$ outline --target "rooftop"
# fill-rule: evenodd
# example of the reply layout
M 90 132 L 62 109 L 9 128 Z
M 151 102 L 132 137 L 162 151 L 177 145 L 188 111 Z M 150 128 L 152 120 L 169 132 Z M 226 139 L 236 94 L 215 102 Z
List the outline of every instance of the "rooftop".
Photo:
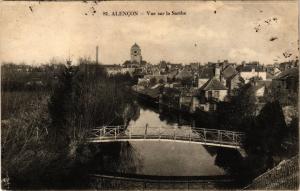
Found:
M 251 72 L 253 68 L 255 71 L 256 72 L 263 72 L 264 71 L 263 66 L 251 64 L 247 65 L 246 65 L 240 68 L 240 72 Z
M 204 67 L 200 69 L 199 74 L 199 79 L 208 79 L 214 77 L 214 68 L 212 67 Z
M 272 79 L 278 80 L 282 80 L 286 79 L 290 77 L 293 77 L 298 78 L 299 74 L 299 69 L 296 67 L 292 68 L 291 68 L 284 71 L 277 76 Z
M 207 91 L 210 90 L 227 90 L 227 89 L 220 81 L 215 78 L 212 78 L 206 82 L 200 89 L 203 90 Z
M 232 65 L 228 65 L 222 72 L 222 76 L 226 79 L 228 79 L 237 74 L 238 73 Z

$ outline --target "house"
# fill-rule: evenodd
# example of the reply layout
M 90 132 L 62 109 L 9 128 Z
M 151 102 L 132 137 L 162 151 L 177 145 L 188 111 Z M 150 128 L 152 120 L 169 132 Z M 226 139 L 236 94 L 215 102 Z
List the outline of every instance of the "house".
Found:
M 233 94 L 233 90 L 239 88 L 239 84 L 244 83 L 244 81 L 240 76 L 239 72 L 235 69 L 233 65 L 227 65 L 221 72 L 221 81 L 228 89 L 228 94 L 231 95 Z
M 239 87 L 240 89 L 240 85 L 245 83 L 245 82 L 242 77 L 241 77 L 239 73 L 237 73 L 233 75 L 227 79 L 226 80 L 226 86 L 228 89 L 228 95 L 235 95 L 234 90 L 238 89 Z
M 225 68 L 223 68 L 221 72 L 222 78 L 226 79 L 225 80 L 229 78 L 238 73 L 235 68 L 231 65 L 227 65 L 229 66 L 225 66 Z
M 193 74 L 191 73 L 192 72 L 186 69 L 182 69 L 184 70 L 179 71 L 177 75 L 176 74 L 175 78 L 180 80 L 187 79 L 193 79 Z
M 248 85 L 251 85 L 251 89 L 253 89 L 255 98 L 255 114 L 258 116 L 261 110 L 270 99 L 271 87 L 271 81 L 267 80 L 251 80 Z
M 255 96 L 257 100 L 257 102 L 260 102 L 261 103 L 266 101 L 266 96 L 270 93 L 271 89 L 271 81 L 265 80 L 266 81 L 260 80 L 253 82 L 255 92 Z
M 279 68 L 275 67 L 274 66 L 272 73 L 275 77 L 276 76 L 280 74 L 281 72 L 281 70 Z
M 168 75 L 162 75 L 158 74 L 156 75 L 145 75 L 144 78 L 149 80 L 154 79 L 155 79 L 156 83 L 160 83 L 163 82 L 163 83 L 167 82 Z
M 150 80 L 145 78 L 138 78 L 138 80 L 137 85 L 146 87 L 149 86 L 150 82 Z
M 156 103 L 158 103 L 160 95 L 161 90 L 162 92 L 163 85 L 160 84 L 156 84 L 156 85 L 142 89 L 141 89 L 137 92 L 142 96 L 149 100 L 154 101 Z
M 279 64 L 276 64 L 279 70 L 283 71 L 296 67 L 298 67 L 299 61 L 300 60 L 290 60 L 292 61 L 283 62 Z
M 175 77 L 178 73 L 178 71 L 176 70 L 171 70 L 173 71 L 169 71 L 169 74 L 168 72 L 167 77 L 168 81 L 171 81 L 176 78 Z
M 215 72 L 214 67 L 208 66 L 204 66 L 206 67 L 202 67 L 199 72 L 198 77 L 198 82 L 197 87 L 200 88 L 208 81 L 213 77 L 215 76 Z
M 193 111 L 198 107 L 200 110 L 205 111 L 215 111 L 217 107 L 217 103 L 223 101 L 228 101 L 226 100 L 228 93 L 228 88 L 223 85 L 216 77 L 213 77 L 204 84 L 198 91 L 195 97 L 192 101 L 192 106 L 191 110 Z M 194 100 L 197 99 L 199 100 Z
M 214 77 L 204 84 L 200 89 L 201 92 L 204 93 L 205 98 L 208 100 L 209 100 L 224 101 L 227 95 L 228 89 L 215 77 Z
M 240 68 L 240 76 L 244 79 L 245 83 L 248 83 L 251 78 L 258 78 L 262 80 L 266 80 L 267 76 L 267 72 L 263 69 L 263 67 L 258 64 L 246 64 Z
M 114 64 L 115 65 L 104 65 L 107 72 L 107 74 L 111 76 L 111 75 L 115 75 L 119 73 L 122 73 L 122 66 Z
M 178 70 L 183 68 L 183 65 L 181 64 L 168 63 L 168 66 L 169 70 Z
M 183 111 L 187 111 L 189 112 L 191 107 L 193 96 L 195 92 L 194 93 L 194 89 L 190 88 L 183 88 L 180 90 L 181 94 L 180 92 L 179 105 L 179 109 Z
M 121 73 L 124 74 L 129 73 L 132 77 L 134 72 L 135 72 L 136 68 L 123 68 L 123 66 L 121 69 Z
M 165 82 L 164 87 L 169 88 L 177 88 L 177 89 L 183 86 L 182 85 L 182 84 L 178 82 L 173 82 L 171 83 L 166 83 Z
M 295 67 L 296 68 L 291 68 L 281 73 L 272 80 L 273 87 L 274 87 L 279 91 L 281 91 L 289 93 L 296 93 L 298 92 L 299 78 L 298 80 L 299 74 L 299 69 Z
M 160 64 L 159 62 L 158 67 L 160 71 L 160 73 L 164 73 L 168 71 L 169 70 L 168 65 L 166 61 L 160 61 Z
M 266 73 L 266 80 L 267 80 L 271 81 L 273 78 L 281 73 L 281 71 L 278 66 L 274 65 L 267 65 L 266 67 L 265 65 Z

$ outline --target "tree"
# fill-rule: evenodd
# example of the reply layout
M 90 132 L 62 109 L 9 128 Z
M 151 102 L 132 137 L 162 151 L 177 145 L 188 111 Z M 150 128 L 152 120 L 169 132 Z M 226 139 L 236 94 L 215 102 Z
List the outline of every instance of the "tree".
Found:
M 278 101 L 273 102 L 268 102 L 262 109 L 259 114 L 255 119 L 254 123 L 247 126 L 245 123 L 246 129 L 246 133 L 245 148 L 248 154 L 256 160 L 260 160 L 262 161 L 261 165 L 263 166 L 257 168 L 268 168 L 273 166 L 273 161 L 272 157 L 280 155 L 281 149 L 281 144 L 283 143 L 283 139 L 287 131 L 286 125 L 284 119 L 283 113 L 280 105 Z
M 245 117 L 254 116 L 256 112 L 256 106 L 255 87 L 250 83 L 248 83 L 237 90 L 238 92 L 236 97 L 235 95 L 232 99 L 232 105 L 233 105 L 236 112 L 240 112 L 238 113 L 243 117 L 241 118 Z
M 51 139 L 50 144 L 51 142 L 55 149 L 60 149 L 64 150 L 69 143 L 70 139 L 67 133 L 69 126 L 67 118 L 69 114 L 70 108 L 72 106 L 71 102 L 72 86 L 72 79 L 74 74 L 72 66 L 65 66 L 64 70 L 59 77 L 59 80 L 56 88 L 51 96 L 48 106 L 50 116 L 51 120 L 51 128 L 49 131 Z
M 250 83 L 245 85 L 244 85 L 239 88 L 235 91 L 235 96 L 232 97 L 230 103 L 219 103 L 218 106 L 217 112 L 218 120 L 218 124 L 223 127 L 220 127 L 220 128 L 244 130 L 244 126 L 242 125 L 244 121 L 248 121 L 253 118 L 256 114 L 256 100 L 254 86 L 253 87 Z

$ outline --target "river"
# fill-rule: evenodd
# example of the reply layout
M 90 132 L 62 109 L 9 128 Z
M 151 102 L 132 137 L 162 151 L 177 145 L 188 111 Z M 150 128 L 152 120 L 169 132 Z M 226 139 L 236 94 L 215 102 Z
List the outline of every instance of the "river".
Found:
M 217 148 L 210 147 L 197 144 L 188 143 L 168 142 L 159 141 L 155 142 L 143 141 L 138 142 L 130 142 L 136 154 L 141 160 L 141 166 L 137 172 L 139 174 L 169 176 L 202 176 L 223 175 L 227 173 L 220 167 L 215 164 L 215 160 L 216 156 L 215 151 Z M 182 116 L 173 117 L 176 115 L 165 116 L 163 112 L 159 113 L 159 110 L 149 107 L 140 107 L 138 112 L 139 112 L 138 118 L 129 122 L 129 131 L 135 132 L 140 131 L 145 131 L 145 126 L 149 125 L 148 130 L 147 128 L 148 134 L 153 129 L 161 126 L 165 128 L 164 130 L 172 133 L 174 127 L 186 124 L 193 123 L 190 121 L 184 120 Z M 169 118 L 167 120 L 163 118 Z
M 150 141 L 144 140 L 142 141 L 135 141 L 99 144 L 101 152 L 101 157 L 94 160 L 97 164 L 93 171 L 97 174 L 114 173 L 143 175 L 154 176 L 185 176 L 189 177 L 193 176 L 202 177 L 200 176 L 220 177 L 231 176 L 233 171 L 231 167 L 237 167 L 238 161 L 241 158 L 238 150 L 190 143 L 159 141 Z M 149 133 L 159 127 L 165 132 L 174 132 L 174 127 L 178 131 L 186 132 L 195 123 L 193 118 L 189 115 L 185 115 L 171 111 L 163 111 L 156 107 L 139 102 L 136 102 L 135 110 L 135 116 L 129 119 L 128 128 L 132 133 L 137 132 L 143 133 L 147 124 L 147 132 Z

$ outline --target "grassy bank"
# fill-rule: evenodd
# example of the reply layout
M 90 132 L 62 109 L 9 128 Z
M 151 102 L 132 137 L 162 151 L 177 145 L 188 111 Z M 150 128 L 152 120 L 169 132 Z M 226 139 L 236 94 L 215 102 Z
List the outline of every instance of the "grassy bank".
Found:
M 55 81 L 54 85 L 47 89 L 2 89 L 1 107 L 2 113 L 1 127 L 2 177 L 2 187 L 8 189 L 38 189 L 85 188 L 89 184 L 85 180 L 87 172 L 91 163 L 95 156 L 102 153 L 103 148 L 96 148 L 86 145 L 84 141 L 89 130 L 98 126 L 105 125 L 125 124 L 133 115 L 132 108 L 132 98 L 128 91 L 124 91 L 129 82 L 125 81 L 123 76 L 113 79 L 107 76 L 105 71 L 100 65 L 96 66 L 83 60 L 79 66 L 66 66 L 57 74 L 57 78 L 49 80 Z M 115 152 L 118 153 L 118 148 L 115 148 Z

